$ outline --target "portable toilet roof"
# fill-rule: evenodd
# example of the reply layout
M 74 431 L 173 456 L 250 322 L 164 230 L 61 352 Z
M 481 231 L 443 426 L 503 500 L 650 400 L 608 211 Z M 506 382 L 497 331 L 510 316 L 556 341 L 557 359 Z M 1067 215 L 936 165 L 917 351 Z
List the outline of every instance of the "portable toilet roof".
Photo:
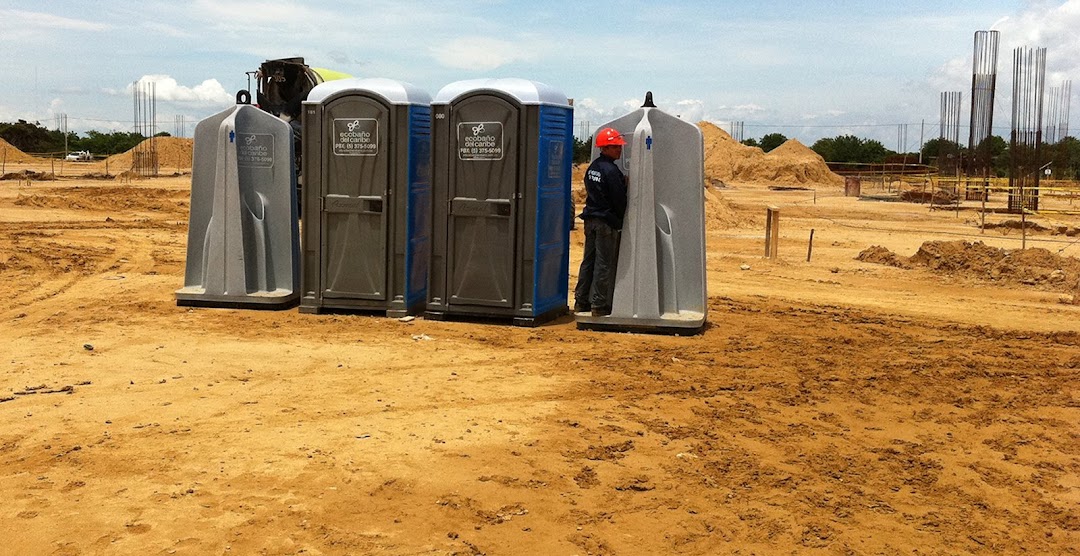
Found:
M 458 81 L 445 86 L 436 94 L 432 104 L 449 104 L 462 95 L 488 91 L 511 95 L 519 103 L 523 105 L 539 105 L 543 104 L 559 106 L 570 106 L 568 99 L 563 93 L 552 87 L 543 83 L 519 78 L 483 78 Z
M 426 105 L 431 103 L 431 97 L 427 92 L 410 84 L 385 78 L 346 78 L 322 83 L 313 88 L 309 94 L 306 103 L 319 103 L 336 94 L 347 91 L 363 90 L 377 94 L 385 99 L 388 103 L 396 105 L 413 104 L 421 104 Z

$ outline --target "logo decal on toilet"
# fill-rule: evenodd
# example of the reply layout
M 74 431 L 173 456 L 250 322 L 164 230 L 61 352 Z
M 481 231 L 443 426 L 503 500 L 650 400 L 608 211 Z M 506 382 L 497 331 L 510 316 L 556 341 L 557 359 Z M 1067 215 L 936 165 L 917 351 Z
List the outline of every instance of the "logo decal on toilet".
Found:
M 334 118 L 333 123 L 333 155 L 338 156 L 376 156 L 379 152 L 379 131 L 378 120 L 371 118 Z
M 458 156 L 460 160 L 502 160 L 504 153 L 504 138 L 502 122 L 460 122 L 458 126 Z

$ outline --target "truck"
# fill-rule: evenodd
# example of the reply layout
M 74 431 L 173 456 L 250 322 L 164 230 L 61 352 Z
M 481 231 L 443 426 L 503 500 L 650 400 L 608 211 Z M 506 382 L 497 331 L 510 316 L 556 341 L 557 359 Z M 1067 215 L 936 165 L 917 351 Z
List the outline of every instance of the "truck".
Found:
M 69 153 L 65 157 L 65 161 L 87 162 L 92 161 L 93 157 L 89 151 L 74 151 Z
M 256 78 L 255 105 L 262 110 L 281 119 L 291 126 L 293 137 L 298 189 L 302 186 L 301 182 L 302 152 L 301 146 L 302 138 L 300 117 L 303 103 L 312 89 L 317 85 L 323 82 L 353 77 L 349 74 L 329 69 L 312 67 L 306 64 L 303 56 L 264 60 L 256 71 L 246 73 L 249 78 L 248 89 L 237 91 L 237 102 L 246 97 L 246 102 L 251 102 L 251 76 Z

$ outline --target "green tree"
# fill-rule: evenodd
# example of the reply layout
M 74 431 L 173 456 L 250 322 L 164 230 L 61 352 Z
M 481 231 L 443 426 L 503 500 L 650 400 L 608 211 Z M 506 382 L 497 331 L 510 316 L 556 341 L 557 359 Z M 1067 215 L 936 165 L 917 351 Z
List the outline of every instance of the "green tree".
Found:
M 43 127 L 38 122 L 30 123 L 21 119 L 14 123 L 0 123 L 0 137 L 18 149 L 28 153 L 57 153 L 63 151 L 65 145 L 64 134 L 57 130 L 49 130 Z M 78 140 L 77 134 L 69 132 L 68 137 L 69 148 Z
M 985 149 L 985 156 L 989 156 L 991 163 L 991 173 L 998 177 L 1004 177 L 1008 176 L 1010 161 L 1010 155 L 1008 143 L 1002 137 L 990 135 L 976 148 L 976 153 L 981 152 Z
M 574 136 L 573 157 L 573 162 L 576 163 L 589 162 L 591 157 L 591 146 L 593 138 L 589 136 L 588 140 L 581 140 Z
M 827 162 L 872 163 L 882 163 L 890 154 L 895 154 L 878 141 L 859 138 L 851 135 L 844 135 L 833 138 L 822 138 L 815 142 L 810 148 L 816 152 Z
M 1080 176 L 1080 140 L 1071 136 L 1067 136 L 1054 145 L 1047 145 L 1048 156 L 1045 158 L 1050 162 L 1054 177 L 1062 179 L 1078 179 Z
M 87 132 L 87 137 L 81 141 L 81 150 L 87 150 L 95 154 L 109 155 L 128 151 L 145 139 L 141 134 L 130 132 L 117 132 L 103 133 L 91 130 Z
M 788 138 L 782 134 L 778 133 L 771 133 L 764 135 L 760 142 L 760 148 L 767 153 L 778 147 L 788 140 Z
M 742 141 L 741 144 L 752 147 L 760 147 L 759 143 L 756 139 L 752 138 L 747 138 Z
M 947 139 L 941 138 L 935 138 L 925 142 L 920 152 L 924 161 L 928 163 L 940 157 L 951 155 L 956 156 L 963 151 L 961 145 Z

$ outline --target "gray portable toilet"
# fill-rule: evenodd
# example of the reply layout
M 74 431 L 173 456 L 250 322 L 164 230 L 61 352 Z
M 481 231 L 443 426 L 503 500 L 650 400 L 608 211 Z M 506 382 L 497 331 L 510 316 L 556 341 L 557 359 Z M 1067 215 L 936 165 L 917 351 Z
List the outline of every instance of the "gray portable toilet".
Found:
M 281 120 L 245 102 L 201 121 L 195 128 L 190 211 L 184 287 L 175 293 L 178 305 L 280 309 L 294 307 L 298 301 L 299 245 L 294 151 L 291 127 Z
M 648 93 L 644 106 L 633 112 L 596 128 L 613 127 L 627 140 L 620 166 L 629 178 L 627 206 L 622 233 L 611 315 L 596 317 L 583 312 L 575 315 L 579 328 L 587 328 L 668 333 L 697 333 L 705 327 L 707 309 L 704 216 L 704 151 L 702 133 L 697 126 L 657 109 Z M 594 145 L 593 158 L 600 152 Z
M 434 150 L 433 196 L 433 246 L 426 316 L 436 319 L 454 315 L 511 319 L 515 325 L 532 326 L 567 313 L 573 109 L 565 95 L 549 86 L 520 78 L 464 80 L 443 87 L 432 102 Z
M 431 219 L 431 122 L 430 95 L 412 85 L 388 79 L 351 79 L 326 82 L 313 88 L 303 106 L 303 251 L 301 312 L 309 313 L 329 309 L 385 311 L 388 316 L 401 316 L 422 312 L 426 301 Z

